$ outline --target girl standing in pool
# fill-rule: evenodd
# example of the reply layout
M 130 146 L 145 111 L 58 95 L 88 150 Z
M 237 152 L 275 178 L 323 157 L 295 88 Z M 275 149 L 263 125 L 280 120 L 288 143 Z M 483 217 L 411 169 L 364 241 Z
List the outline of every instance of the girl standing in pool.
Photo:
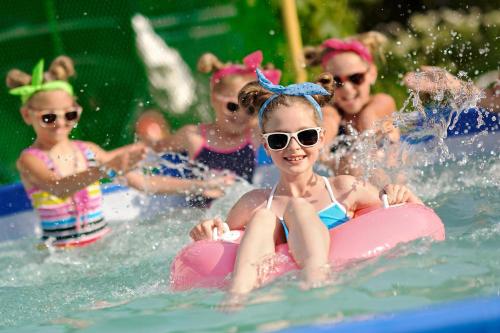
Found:
M 75 73 L 72 60 L 64 55 L 54 60 L 48 71 L 44 73 L 44 63 L 41 59 L 33 70 L 32 76 L 14 68 L 8 73 L 6 82 L 11 94 L 20 96 L 22 104 L 20 111 L 25 123 L 31 125 L 37 136 L 32 145 L 23 151 L 17 161 L 17 165 L 23 185 L 41 221 L 42 239 L 51 245 L 62 247 L 86 245 L 95 241 L 109 232 L 102 210 L 102 196 L 99 183 L 99 179 L 127 172 L 137 164 L 144 156 L 145 148 L 141 145 L 132 145 L 123 147 L 107 153 L 94 143 L 69 139 L 70 132 L 77 123 L 82 113 L 82 108 L 77 104 L 71 84 L 66 81 Z
M 231 210 L 226 221 L 231 229 L 246 229 L 239 248 L 229 292 L 231 297 L 245 294 L 259 285 L 259 267 L 265 259 L 275 254 L 275 246 L 287 241 L 293 258 L 302 269 L 304 287 L 311 287 L 326 280 L 328 276 L 328 255 L 330 240 L 328 230 L 348 221 L 360 209 L 380 205 L 379 192 L 374 186 L 348 175 L 326 178 L 315 173 L 313 167 L 325 143 L 321 106 L 328 103 L 333 93 L 333 77 L 327 73 L 320 76 L 319 85 L 310 83 L 297 84 L 286 87 L 274 85 L 257 70 L 259 82 L 248 83 L 239 94 L 240 106 L 246 109 L 251 108 L 258 110 L 258 118 L 261 131 L 261 140 L 280 172 L 280 179 L 273 189 L 258 189 L 244 194 Z M 407 202 L 421 203 L 419 199 L 404 186 L 386 184 L 384 188 L 391 204 Z M 223 231 L 222 220 L 214 219 L 202 222 L 191 230 L 190 235 L 194 240 L 211 239 L 214 226 Z
M 371 94 L 371 87 L 377 79 L 377 68 L 374 62 L 373 52 L 383 41 L 385 37 L 378 33 L 368 32 L 346 40 L 332 38 L 325 41 L 318 47 L 306 50 L 306 57 L 310 65 L 321 65 L 323 70 L 332 74 L 336 89 L 336 93 L 332 104 L 325 105 L 324 110 L 331 122 L 327 123 L 327 142 L 338 135 L 356 136 L 368 130 L 373 130 L 378 137 L 379 141 L 385 138 L 394 143 L 399 142 L 399 130 L 393 126 L 391 114 L 397 110 L 394 99 L 385 93 Z M 352 160 L 348 153 L 340 162 L 336 170 L 340 174 L 360 175 L 361 170 L 352 166 Z
M 256 150 L 259 146 L 260 141 L 256 123 L 256 110 L 239 108 L 237 97 L 240 89 L 249 82 L 255 80 L 255 70 L 260 67 L 263 57 L 261 51 L 256 51 L 243 59 L 243 64 L 224 64 L 213 54 L 207 53 L 202 56 L 198 63 L 198 69 L 204 73 L 213 73 L 210 82 L 210 88 L 211 104 L 215 112 L 215 119 L 213 123 L 194 125 L 188 125 L 183 127 L 173 135 L 162 141 L 162 150 L 181 151 L 186 151 L 190 159 L 203 164 L 214 170 L 227 170 L 251 183 L 255 169 L 256 159 Z M 281 75 L 280 71 L 266 66 L 265 72 L 272 82 L 278 83 Z

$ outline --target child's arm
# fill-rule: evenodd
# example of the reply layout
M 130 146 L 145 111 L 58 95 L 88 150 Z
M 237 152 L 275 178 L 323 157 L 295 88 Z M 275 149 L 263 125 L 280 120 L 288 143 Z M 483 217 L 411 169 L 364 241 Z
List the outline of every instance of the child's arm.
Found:
M 234 183 L 234 176 L 230 175 L 226 176 L 217 177 L 208 180 L 186 179 L 175 177 L 159 175 L 146 176 L 137 170 L 126 174 L 127 184 L 134 188 L 148 193 L 163 194 L 180 194 L 184 195 L 195 194 L 200 194 L 210 198 L 216 198 L 222 196 L 224 193 L 223 188 L 228 186 Z
M 263 207 L 266 201 L 265 190 L 252 190 L 242 196 L 232 208 L 228 215 L 226 222 L 231 230 L 244 228 L 254 214 L 256 210 Z M 223 230 L 223 221 L 219 218 L 213 218 L 215 219 L 204 220 L 191 229 L 190 234 L 191 238 L 196 241 L 206 239 L 212 239 L 212 232 L 214 227 L 217 227 L 219 232 L 222 234 Z
M 190 156 L 194 155 L 194 150 L 190 144 L 192 141 L 192 137 L 198 135 L 198 127 L 195 125 L 186 125 L 180 129 L 174 134 L 169 135 L 163 140 L 157 142 L 153 148 L 156 151 L 162 152 L 165 151 L 170 151 L 179 152 L 188 151 Z
M 376 187 L 369 183 L 369 182 L 346 175 L 343 175 L 332 178 L 332 184 L 338 194 L 338 200 L 349 202 L 349 207 L 352 212 L 375 206 L 381 206 L 381 195 L 385 193 L 388 197 L 388 202 L 392 205 L 402 203 L 415 203 L 423 205 L 422 201 L 405 186 L 401 185 L 391 184 L 384 186 L 383 190 L 379 192 Z
M 370 182 L 348 175 L 340 175 L 330 179 L 332 187 L 335 191 L 336 198 L 340 201 L 346 203 L 346 208 L 353 213 L 366 208 L 377 206 L 381 206 L 381 201 L 379 197 L 379 192 Z
M 121 172 L 126 172 L 135 166 L 139 161 L 143 159 L 145 154 L 144 147 L 138 146 L 132 146 L 113 157 L 109 160 L 102 164 L 105 168 L 97 167 L 90 167 L 85 170 L 72 175 L 61 177 L 49 169 L 44 163 L 40 163 L 40 159 L 34 155 L 26 153 L 21 155 L 17 162 L 17 167 L 21 175 L 22 179 L 33 185 L 58 197 L 64 198 L 72 195 L 83 188 L 102 178 L 106 177 L 106 173 L 104 169 L 111 169 Z

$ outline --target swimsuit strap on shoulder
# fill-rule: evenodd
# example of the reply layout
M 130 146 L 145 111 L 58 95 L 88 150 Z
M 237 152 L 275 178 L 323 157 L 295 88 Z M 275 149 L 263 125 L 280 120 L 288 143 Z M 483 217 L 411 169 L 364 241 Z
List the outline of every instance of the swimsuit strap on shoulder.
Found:
M 323 179 L 325 183 L 325 187 L 326 187 L 329 194 L 330 198 L 332 202 L 336 202 L 335 196 L 334 196 L 329 179 L 326 177 L 322 176 Z
M 50 169 L 55 170 L 55 166 L 52 160 L 48 155 L 47 153 L 37 148 L 31 147 L 29 147 L 23 151 L 23 153 L 27 153 L 35 156 L 44 162 L 46 166 Z
M 96 157 L 94 152 L 83 142 L 78 140 L 74 140 L 73 142 L 81 153 L 82 153 L 85 158 L 87 165 L 87 167 L 91 166 L 95 166 L 97 162 L 96 161 Z
M 269 209 L 271 208 L 272 202 L 275 192 L 277 188 L 278 183 L 276 183 L 273 187 L 269 197 L 267 201 L 267 203 L 266 208 Z
M 204 124 L 200 124 L 199 129 L 200 129 L 200 133 L 203 141 L 203 145 L 206 145 L 207 143 L 207 132 L 206 125 Z

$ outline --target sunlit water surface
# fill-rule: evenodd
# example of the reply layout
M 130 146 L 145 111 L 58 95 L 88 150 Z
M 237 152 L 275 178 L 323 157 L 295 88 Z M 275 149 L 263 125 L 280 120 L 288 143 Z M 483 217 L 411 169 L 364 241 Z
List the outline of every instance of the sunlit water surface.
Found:
M 169 290 L 169 267 L 177 252 L 190 241 L 187 231 L 204 216 L 225 216 L 234 201 L 252 187 L 242 184 L 232 187 L 224 198 L 218 201 L 206 212 L 198 210 L 166 209 L 153 218 L 111 223 L 114 233 L 87 248 L 53 252 L 36 250 L 37 239 L 25 239 L 0 243 L 0 330 L 17 332 L 139 332 L 236 332 L 271 331 L 302 324 L 316 324 L 337 322 L 350 318 L 369 318 L 378 314 L 425 306 L 446 301 L 500 294 L 500 218 L 500 167 L 498 147 L 491 151 L 480 149 L 474 154 L 448 154 L 439 133 L 451 123 L 448 118 L 430 131 L 439 139 L 421 152 L 409 147 L 409 159 L 402 155 L 409 185 L 442 219 L 446 227 L 447 241 L 434 243 L 424 239 L 401 245 L 377 259 L 355 264 L 336 274 L 328 286 L 306 291 L 299 288 L 297 274 L 289 274 L 252 293 L 245 307 L 239 311 L 229 314 L 219 311 L 218 307 L 225 294 L 219 290 L 196 290 L 174 293 Z
M 239 332 L 259 330 L 272 330 L 302 324 L 333 322 L 352 317 L 369 317 L 379 313 L 419 307 L 450 300 L 489 295 L 500 295 L 500 257 L 497 252 L 500 241 L 499 210 L 500 163 L 495 156 L 483 156 L 464 166 L 455 163 L 424 169 L 413 186 L 444 221 L 447 234 L 446 242 L 433 243 L 423 240 L 403 245 L 378 259 L 361 263 L 339 273 L 330 285 L 306 292 L 299 288 L 296 274 L 288 275 L 253 293 L 244 309 L 228 315 L 217 310 L 217 306 L 224 296 L 223 292 L 216 290 L 199 290 L 177 293 L 169 292 L 169 266 L 175 255 L 189 241 L 187 232 L 205 213 L 193 210 L 178 210 L 162 214 L 153 219 L 113 223 L 113 233 L 104 240 L 85 248 L 51 253 L 35 249 L 36 239 L 17 240 L 0 244 L 0 326 L 6 331 L 39 331 L 48 332 L 81 330 L 85 332 L 133 332 L 137 331 L 166 332 L 194 331 L 199 332 Z M 208 215 L 224 215 L 231 202 L 214 204 Z M 227 196 L 233 198 L 249 189 L 241 185 Z

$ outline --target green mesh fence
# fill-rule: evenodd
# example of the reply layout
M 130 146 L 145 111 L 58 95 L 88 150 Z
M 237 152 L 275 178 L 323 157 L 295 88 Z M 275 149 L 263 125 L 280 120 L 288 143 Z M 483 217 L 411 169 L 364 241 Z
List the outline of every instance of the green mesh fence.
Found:
M 253 50 L 263 49 L 265 61 L 271 61 L 281 68 L 285 60 L 279 54 L 286 55 L 283 33 L 276 9 L 266 1 L 213 1 L 101 0 L 50 0 L 28 1 L 3 0 L 0 9 L 0 73 L 4 79 L 8 69 L 17 68 L 29 72 L 40 58 L 45 58 L 47 64 L 62 53 L 74 58 L 77 75 L 73 81 L 78 101 L 85 108 L 81 121 L 72 134 L 75 138 L 92 141 L 108 149 L 133 141 L 133 124 L 140 110 L 156 104 L 148 93 L 148 82 L 143 64 L 137 53 L 131 19 L 134 14 L 139 13 L 150 19 L 156 32 L 172 47 L 178 50 L 195 75 L 195 79 L 208 85 L 208 77 L 195 73 L 196 60 L 205 51 L 215 52 L 222 60 L 238 60 Z M 20 100 L 9 95 L 5 86 L 0 91 L 0 144 L 0 183 L 8 183 L 18 179 L 15 162 L 21 151 L 32 143 L 34 136 L 32 129 L 24 124 L 19 113 Z M 162 109 L 173 128 L 198 120 L 194 105 L 191 110 L 181 115 L 173 115 Z M 206 89 L 200 89 L 199 103 L 207 103 Z

